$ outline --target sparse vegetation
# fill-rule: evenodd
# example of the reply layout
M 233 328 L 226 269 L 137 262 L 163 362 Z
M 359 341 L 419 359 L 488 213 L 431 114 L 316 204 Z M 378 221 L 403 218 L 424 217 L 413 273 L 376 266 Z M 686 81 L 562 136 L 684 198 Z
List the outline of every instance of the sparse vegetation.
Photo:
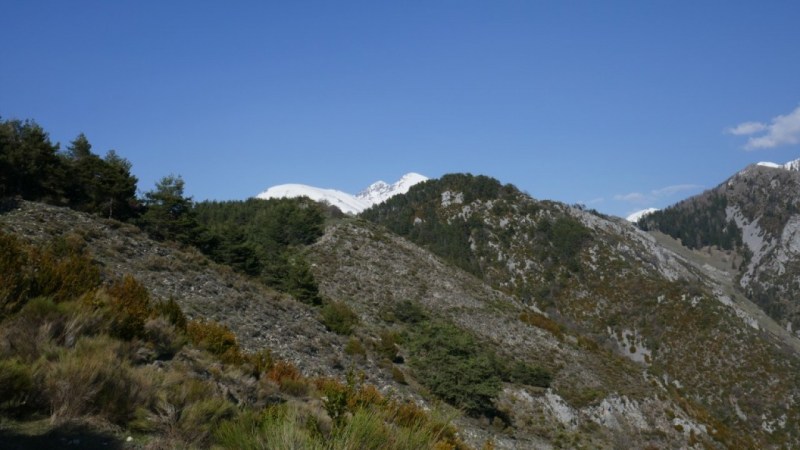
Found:
M 246 448 L 253 446 L 299 445 L 303 448 L 345 449 L 356 448 L 466 448 L 447 421 L 404 403 L 384 398 L 375 388 L 351 376 L 346 384 L 331 378 L 309 380 L 291 363 L 273 359 L 268 351 L 251 354 L 242 351 L 230 329 L 210 321 L 187 321 L 175 301 L 153 302 L 148 291 L 135 279 L 127 276 L 101 288 L 98 278 L 83 284 L 68 283 L 71 273 L 51 271 L 47 290 L 25 289 L 14 291 L 12 305 L 0 323 L 0 420 L 14 419 L 20 424 L 50 416 L 54 425 L 76 420 L 90 420 L 98 426 L 111 423 L 120 430 L 136 430 L 139 443 L 157 447 L 197 447 Z M 88 255 L 73 252 L 54 253 L 6 238 L 6 260 L 40 254 L 49 256 L 43 260 L 55 267 L 68 262 L 82 266 Z M 336 327 L 352 327 L 352 310 L 335 307 Z M 31 286 L 33 272 L 18 272 L 17 285 Z M 144 354 L 152 350 L 162 358 L 157 369 Z M 264 400 L 276 395 L 274 386 L 280 388 L 281 406 Z M 323 401 L 326 410 L 315 410 L 310 398 Z

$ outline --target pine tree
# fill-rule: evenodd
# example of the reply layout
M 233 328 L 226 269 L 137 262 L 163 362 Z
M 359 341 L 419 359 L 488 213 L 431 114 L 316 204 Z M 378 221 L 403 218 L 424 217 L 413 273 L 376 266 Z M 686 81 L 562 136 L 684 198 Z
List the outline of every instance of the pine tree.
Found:
M 202 230 L 196 219 L 196 215 L 192 208 L 192 198 L 184 196 L 184 182 L 180 176 L 169 175 L 157 182 L 155 190 L 145 193 L 145 211 L 140 220 L 142 226 L 155 240 L 173 240 L 181 243 L 193 245 L 200 240 Z

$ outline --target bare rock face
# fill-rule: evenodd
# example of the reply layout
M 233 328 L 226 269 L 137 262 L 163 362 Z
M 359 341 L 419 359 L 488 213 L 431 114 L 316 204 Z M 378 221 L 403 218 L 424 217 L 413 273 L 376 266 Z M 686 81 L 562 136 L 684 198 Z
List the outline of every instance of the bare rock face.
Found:
M 779 323 L 785 329 L 800 337 L 800 235 L 800 175 L 795 161 L 786 165 L 764 164 L 752 165 L 731 177 L 715 188 L 681 202 L 663 211 L 655 213 L 643 219 L 641 224 L 648 229 L 661 231 L 683 240 L 685 245 L 695 248 L 724 247 L 735 253 L 738 264 L 733 272 L 737 289 Z M 731 242 L 726 237 L 732 231 L 736 241 Z

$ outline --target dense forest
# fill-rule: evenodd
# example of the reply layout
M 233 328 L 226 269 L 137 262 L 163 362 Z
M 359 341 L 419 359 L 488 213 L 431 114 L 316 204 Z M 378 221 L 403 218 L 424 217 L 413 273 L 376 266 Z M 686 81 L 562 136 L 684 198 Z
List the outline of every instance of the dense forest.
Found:
M 645 230 L 657 230 L 680 240 L 682 244 L 690 248 L 696 249 L 708 246 L 716 246 L 722 249 L 734 250 L 742 246 L 741 234 L 734 221 L 727 218 L 726 209 L 728 203 L 726 197 L 715 193 L 698 198 L 696 202 L 685 201 L 666 209 L 654 212 L 641 218 L 638 223 L 639 227 Z

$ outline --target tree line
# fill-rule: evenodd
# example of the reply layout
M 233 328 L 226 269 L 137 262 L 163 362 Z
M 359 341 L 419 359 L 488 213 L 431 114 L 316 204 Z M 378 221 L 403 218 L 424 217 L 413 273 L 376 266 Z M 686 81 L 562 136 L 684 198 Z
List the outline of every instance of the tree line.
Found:
M 312 243 L 322 234 L 322 228 L 327 212 L 324 207 L 307 199 L 250 200 L 235 202 L 208 202 L 196 203 L 184 193 L 185 183 L 179 175 L 168 175 L 159 180 L 153 189 L 137 197 L 138 180 L 131 172 L 132 164 L 112 150 L 102 157 L 93 152 L 88 138 L 81 132 L 62 152 L 59 144 L 51 141 L 47 132 L 33 120 L 0 120 L 0 198 L 18 198 L 61 206 L 137 225 L 157 241 L 172 241 L 195 247 L 215 261 L 229 266 L 242 273 L 258 278 L 268 285 L 294 295 L 299 299 L 314 304 L 320 304 L 317 286 L 302 255 L 301 248 Z

